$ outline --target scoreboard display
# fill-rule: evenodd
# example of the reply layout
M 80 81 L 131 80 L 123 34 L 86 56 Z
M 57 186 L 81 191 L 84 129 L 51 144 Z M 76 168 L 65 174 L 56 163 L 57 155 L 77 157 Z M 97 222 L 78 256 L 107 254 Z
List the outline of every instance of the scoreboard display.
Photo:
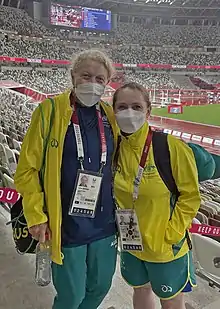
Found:
M 104 31 L 111 31 L 111 11 L 107 10 L 91 8 L 84 7 L 78 6 L 64 5 L 55 3 L 51 3 L 50 14 L 50 24 L 57 26 L 63 26 L 80 29 L 90 29 Z

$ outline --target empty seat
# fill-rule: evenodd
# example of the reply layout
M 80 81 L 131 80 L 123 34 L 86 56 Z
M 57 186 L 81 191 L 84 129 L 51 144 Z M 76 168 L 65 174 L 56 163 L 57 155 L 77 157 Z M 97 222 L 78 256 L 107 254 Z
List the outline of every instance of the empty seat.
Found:
M 10 136 L 6 135 L 7 143 L 10 149 L 14 149 L 14 145 L 13 140 Z
M 194 260 L 197 274 L 199 275 L 216 286 L 220 288 L 220 243 L 210 238 L 197 234 L 192 234 L 193 252 L 194 256 Z
M 5 187 L 15 189 L 14 181 L 13 178 L 12 178 L 6 174 L 3 174 L 3 182 L 5 183 Z
M 15 149 L 12 150 L 15 155 L 16 161 L 17 165 L 18 164 L 20 153 L 20 152 Z
M 209 211 L 210 216 L 214 216 L 212 215 L 217 214 L 216 208 L 215 210 L 213 207 L 209 206 L 206 205 L 201 203 L 201 205 L 200 209 L 203 209 L 207 211 L 208 213 Z
M 8 169 L 9 169 L 9 165 L 7 155 L 5 148 L 5 146 L 4 145 L 0 143 L 0 165 L 5 168 Z
M 213 208 L 218 214 L 220 211 L 220 204 L 216 202 L 212 201 L 205 201 L 205 206 L 207 206 Z
M 218 214 L 219 215 L 214 215 L 213 218 L 219 221 L 220 221 L 220 215 Z
M 7 146 L 6 145 L 5 149 L 7 156 L 8 166 L 13 176 L 15 172 L 17 167 L 17 161 L 14 153 L 13 150 L 12 150 Z
M 212 218 L 212 214 L 211 214 L 206 210 L 202 208 L 201 209 L 200 207 L 199 212 L 205 215 L 207 219 L 211 216 Z
M 14 149 L 20 152 L 21 148 L 21 143 L 15 139 L 13 139 L 13 141 Z
M 7 140 L 5 134 L 1 132 L 0 133 L 0 143 L 4 145 L 8 144 L 7 143 Z
M 206 215 L 199 211 L 196 216 L 196 220 L 197 219 L 203 224 L 208 224 L 208 217 Z

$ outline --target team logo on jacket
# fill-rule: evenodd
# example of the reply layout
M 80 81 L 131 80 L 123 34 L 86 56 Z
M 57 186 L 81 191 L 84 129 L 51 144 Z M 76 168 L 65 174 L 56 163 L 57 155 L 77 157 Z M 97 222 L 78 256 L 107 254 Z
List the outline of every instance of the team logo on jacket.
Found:
M 115 172 L 121 173 L 121 167 L 118 163 L 117 165 L 114 169 L 114 173 Z
M 155 175 L 156 171 L 156 166 L 154 165 L 149 164 L 145 166 L 144 170 L 144 174 L 148 176 L 152 176 Z
M 51 141 L 51 147 L 54 148 L 58 148 L 59 144 L 57 140 L 53 138 Z

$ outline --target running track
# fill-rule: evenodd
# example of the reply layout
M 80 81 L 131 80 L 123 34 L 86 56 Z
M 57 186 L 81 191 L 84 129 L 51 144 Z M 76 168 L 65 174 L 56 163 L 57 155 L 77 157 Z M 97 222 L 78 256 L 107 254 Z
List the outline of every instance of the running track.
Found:
M 150 122 L 151 125 L 159 128 L 168 129 L 174 130 L 186 133 L 193 134 L 214 139 L 220 140 L 220 127 L 215 126 L 211 126 L 200 124 L 190 122 L 171 119 L 152 116 Z M 208 145 L 204 143 L 199 143 L 210 152 L 215 154 L 220 155 L 220 147 L 216 146 Z

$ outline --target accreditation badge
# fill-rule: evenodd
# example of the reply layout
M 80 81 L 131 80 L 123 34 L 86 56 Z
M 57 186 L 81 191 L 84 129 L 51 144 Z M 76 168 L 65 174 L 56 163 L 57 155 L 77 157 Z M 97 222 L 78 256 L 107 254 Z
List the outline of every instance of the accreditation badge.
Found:
M 124 251 L 143 251 L 142 237 L 141 236 L 138 220 L 136 213 L 134 209 L 121 209 L 116 211 L 116 217 L 120 238 L 121 250 Z
M 99 173 L 95 173 L 87 171 L 82 170 L 78 170 L 78 172 L 75 186 L 69 209 L 69 215 L 74 216 L 78 216 L 94 218 L 95 216 L 95 212 L 98 199 L 101 187 L 102 179 L 103 175 Z

